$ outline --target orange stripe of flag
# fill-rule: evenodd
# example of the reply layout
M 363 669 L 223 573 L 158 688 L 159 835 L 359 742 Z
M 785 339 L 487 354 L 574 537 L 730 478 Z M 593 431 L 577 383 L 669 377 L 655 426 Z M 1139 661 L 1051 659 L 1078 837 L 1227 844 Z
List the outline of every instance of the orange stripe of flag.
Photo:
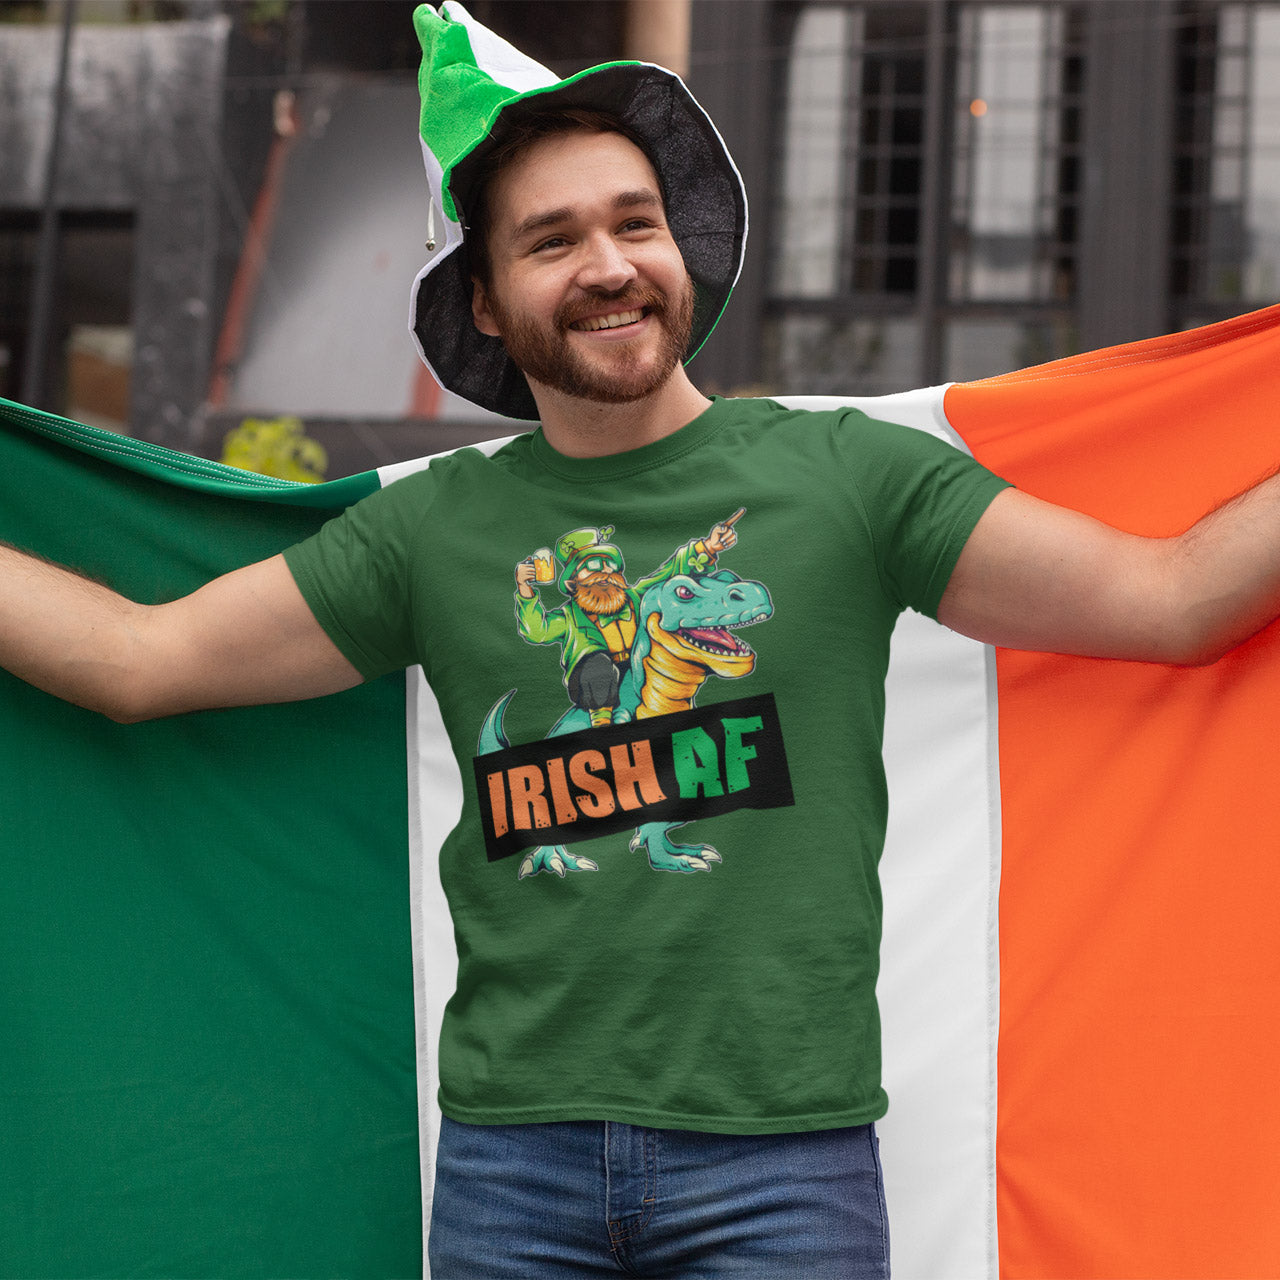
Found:
M 1280 1103 L 1280 752 L 1280 628 L 1272 627 L 1211 668 L 1191 670 L 1000 651 L 997 658 L 1003 843 L 997 1205 L 1002 1275 L 1009 1277 L 1280 1276 Z M 948 390 L 947 416 L 981 461 L 1033 494 L 1089 512 L 1122 528 L 1154 535 L 1173 534 L 1280 464 L 1280 307 L 1207 328 L 1103 351 Z

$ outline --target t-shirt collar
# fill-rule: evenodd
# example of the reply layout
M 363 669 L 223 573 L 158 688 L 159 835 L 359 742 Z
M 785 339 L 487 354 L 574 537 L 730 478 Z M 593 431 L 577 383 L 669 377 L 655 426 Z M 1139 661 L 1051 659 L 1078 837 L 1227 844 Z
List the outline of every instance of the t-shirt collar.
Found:
M 549 471 L 564 479 L 592 482 L 618 478 L 661 466 L 699 447 L 724 424 L 732 402 L 713 396 L 711 405 L 693 420 L 672 434 L 632 450 L 596 457 L 583 458 L 564 455 L 549 445 L 540 427 L 533 433 L 531 446 L 534 459 Z

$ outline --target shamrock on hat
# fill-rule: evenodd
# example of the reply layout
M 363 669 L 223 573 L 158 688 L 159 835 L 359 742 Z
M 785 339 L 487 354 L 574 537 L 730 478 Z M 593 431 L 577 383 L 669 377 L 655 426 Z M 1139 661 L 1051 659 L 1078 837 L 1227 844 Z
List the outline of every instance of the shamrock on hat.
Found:
M 593 558 L 599 558 L 605 567 L 620 573 L 624 572 L 625 564 L 620 550 L 607 540 L 612 537 L 614 530 L 611 525 L 600 528 L 587 528 L 571 531 L 560 538 L 556 546 L 556 556 L 563 566 L 556 583 L 563 594 L 570 594 L 568 585 L 585 562 Z

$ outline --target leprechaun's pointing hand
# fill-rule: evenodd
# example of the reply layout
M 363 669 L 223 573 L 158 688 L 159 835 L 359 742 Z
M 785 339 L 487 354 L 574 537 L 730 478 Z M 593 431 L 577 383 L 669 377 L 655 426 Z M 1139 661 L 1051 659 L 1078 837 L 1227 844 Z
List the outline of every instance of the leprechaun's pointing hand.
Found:
M 715 525 L 704 541 L 707 551 L 717 557 L 721 552 L 734 546 L 737 541 L 737 535 L 733 526 L 745 512 L 745 508 L 740 508 L 725 521 Z

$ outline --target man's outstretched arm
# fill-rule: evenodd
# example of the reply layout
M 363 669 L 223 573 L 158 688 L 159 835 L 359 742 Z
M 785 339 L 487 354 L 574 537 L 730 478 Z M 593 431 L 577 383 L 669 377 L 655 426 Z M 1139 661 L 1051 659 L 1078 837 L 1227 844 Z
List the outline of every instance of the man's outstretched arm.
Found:
M 0 546 L 0 665 L 43 690 L 123 722 L 140 721 L 197 709 L 289 701 L 323 695 L 354 686 L 362 678 L 318 625 L 280 555 L 220 576 L 185 598 L 156 606 L 139 605 L 92 581 L 8 547 Z
M 983 515 L 961 554 L 938 610 L 938 619 L 953 630 L 999 646 L 1070 654 L 1191 665 L 1211 663 L 1280 614 L 1280 477 L 1273 476 L 1208 515 L 1183 534 L 1169 538 L 1146 538 L 1123 533 L 1080 513 L 1046 503 L 1012 489 L 1000 494 Z

